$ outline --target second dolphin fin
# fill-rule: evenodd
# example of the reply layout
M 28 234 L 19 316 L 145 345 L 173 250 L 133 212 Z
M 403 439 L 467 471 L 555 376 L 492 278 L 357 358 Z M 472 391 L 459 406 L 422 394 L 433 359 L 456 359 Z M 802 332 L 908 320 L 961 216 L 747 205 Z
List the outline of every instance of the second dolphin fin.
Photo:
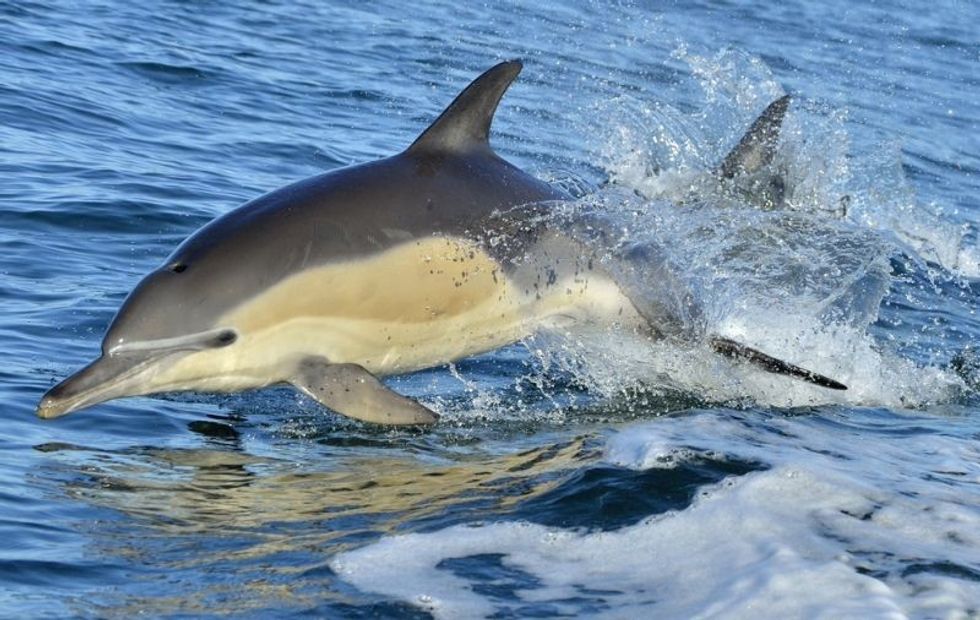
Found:
M 720 177 L 729 179 L 741 174 L 753 173 L 767 165 L 773 160 L 783 120 L 790 102 L 790 95 L 785 95 L 770 104 L 755 121 L 737 145 L 714 171 Z
M 847 390 L 847 386 L 835 380 L 795 365 L 783 361 L 730 339 L 716 336 L 711 338 L 709 342 L 715 351 L 730 358 L 750 363 L 768 372 L 794 377 L 822 387 L 837 390 Z

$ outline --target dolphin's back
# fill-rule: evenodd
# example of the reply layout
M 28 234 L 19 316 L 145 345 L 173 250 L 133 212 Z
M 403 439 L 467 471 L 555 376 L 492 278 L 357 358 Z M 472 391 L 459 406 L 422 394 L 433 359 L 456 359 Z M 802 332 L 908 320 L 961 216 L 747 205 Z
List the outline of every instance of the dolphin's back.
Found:
M 251 297 L 255 291 L 303 270 L 339 262 L 362 259 L 415 239 L 439 236 L 466 239 L 493 232 L 483 229 L 493 213 L 517 206 L 562 198 L 559 192 L 492 154 L 480 153 L 467 155 L 420 153 L 405 153 L 375 162 L 342 169 L 299 181 L 253 200 L 206 225 L 180 245 L 167 262 L 171 269 L 179 269 L 187 279 L 198 277 L 214 282 L 209 274 L 220 273 L 224 295 L 210 297 L 226 305 Z

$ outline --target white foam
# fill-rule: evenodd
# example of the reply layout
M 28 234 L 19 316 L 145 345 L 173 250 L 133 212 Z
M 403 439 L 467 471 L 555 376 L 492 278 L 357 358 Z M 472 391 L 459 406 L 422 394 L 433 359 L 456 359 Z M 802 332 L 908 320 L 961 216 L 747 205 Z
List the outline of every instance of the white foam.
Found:
M 782 208 L 832 221 L 844 221 L 895 239 L 904 251 L 936 263 L 955 274 L 971 278 L 980 277 L 980 254 L 977 250 L 978 227 L 974 217 L 942 205 L 920 203 L 902 168 L 902 150 L 893 135 L 858 152 L 849 132 L 847 111 L 808 101 L 804 96 L 796 96 L 782 125 L 780 142 L 772 166 L 785 180 L 785 203 Z M 728 149 L 734 146 L 765 106 L 783 94 L 781 86 L 762 59 L 738 50 L 726 50 L 712 56 L 699 56 L 681 48 L 673 55 L 686 64 L 703 98 L 694 102 L 697 109 L 688 112 L 649 97 L 637 99 L 624 95 L 606 100 L 600 105 L 597 156 L 613 183 L 637 191 L 652 200 L 662 199 L 675 203 L 698 201 L 711 206 L 751 208 L 756 201 L 738 199 L 723 190 L 710 171 L 722 161 Z
M 735 415 L 717 411 L 660 420 L 624 430 L 610 440 L 605 458 L 612 463 L 631 468 L 662 467 L 705 451 L 770 463 L 771 469 L 727 480 L 703 491 L 690 507 L 611 532 L 572 531 L 524 523 L 505 522 L 453 527 L 430 533 L 388 537 L 375 544 L 337 556 L 332 563 L 333 570 L 359 588 L 419 605 L 441 618 L 484 617 L 503 610 L 519 613 L 523 605 L 540 605 L 569 614 L 586 613 L 600 617 L 758 617 L 965 618 L 980 611 L 980 582 L 917 567 L 946 562 L 976 569 L 980 550 L 980 450 L 972 442 L 936 434 L 879 434 L 827 420 L 780 418 L 749 423 Z M 441 561 L 481 554 L 503 554 L 503 562 L 534 577 L 515 592 L 517 600 L 501 600 L 476 587 L 480 583 L 438 567 Z M 946 478 L 959 483 L 930 480 L 929 476 Z
M 613 189 L 560 207 L 554 222 L 598 249 L 600 265 L 614 275 L 639 310 L 664 332 L 694 334 L 696 338 L 657 343 L 626 343 L 620 334 L 571 332 L 559 354 L 576 358 L 579 378 L 595 393 L 606 396 L 637 384 L 681 390 L 717 403 L 745 399 L 762 404 L 785 407 L 837 404 L 900 407 L 922 407 L 959 398 L 966 388 L 955 372 L 914 363 L 896 353 L 889 343 L 876 340 L 867 331 L 878 319 L 882 299 L 892 286 L 889 259 L 896 247 L 877 233 L 857 225 L 802 213 L 653 204 Z M 843 382 L 851 389 L 840 393 L 722 359 L 704 343 L 710 335 L 729 337 L 783 360 Z M 907 339 L 915 342 L 920 335 L 914 332 Z
M 707 401 L 720 403 L 747 401 L 775 407 L 797 407 L 840 404 L 856 406 L 921 407 L 953 401 L 966 389 L 961 379 L 953 372 L 934 367 L 922 367 L 880 347 L 872 337 L 859 328 L 839 325 L 827 326 L 815 322 L 813 316 L 761 311 L 753 315 L 733 316 L 711 327 L 711 333 L 727 336 L 779 358 L 839 380 L 848 386 L 848 391 L 836 391 L 813 385 L 798 379 L 772 374 L 745 363 L 734 362 L 721 356 L 704 343 L 651 342 L 645 339 L 608 331 L 576 333 L 562 342 L 552 344 L 554 358 L 575 361 L 567 367 L 574 371 L 581 383 L 588 385 L 590 393 L 601 398 L 613 397 L 625 389 L 642 386 L 655 390 L 663 387 L 697 395 Z

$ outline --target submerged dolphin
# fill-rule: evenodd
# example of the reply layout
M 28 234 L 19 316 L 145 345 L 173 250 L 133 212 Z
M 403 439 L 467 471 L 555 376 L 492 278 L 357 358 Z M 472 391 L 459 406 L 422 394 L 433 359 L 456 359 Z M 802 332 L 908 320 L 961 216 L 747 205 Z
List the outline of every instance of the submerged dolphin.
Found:
M 774 164 L 783 122 L 791 100 L 790 95 L 784 95 L 769 104 L 756 119 L 740 141 L 718 166 L 706 170 L 676 169 L 655 169 L 652 174 L 667 181 L 658 183 L 654 195 L 645 195 L 649 199 L 664 198 L 675 204 L 710 204 L 714 207 L 734 201 L 738 203 L 765 209 L 786 208 L 786 171 L 783 166 Z
M 45 393 L 37 414 L 47 419 L 118 397 L 182 390 L 230 392 L 288 382 L 332 410 L 357 419 L 384 424 L 432 424 L 438 417 L 424 406 L 387 388 L 377 377 L 414 371 L 499 348 L 551 325 L 587 322 L 614 325 L 658 336 L 671 332 L 640 307 L 591 259 L 588 248 L 557 231 L 500 215 L 529 204 L 532 214 L 567 196 L 495 155 L 488 142 L 491 121 L 499 101 L 522 67 L 518 60 L 498 64 L 471 83 L 406 151 L 388 158 L 311 177 L 266 194 L 209 223 L 181 244 L 163 266 L 147 275 L 130 294 L 107 329 L 99 358 Z M 723 338 L 712 338 L 716 351 L 828 387 L 844 389 L 839 383 Z M 735 151 L 731 170 L 747 160 Z

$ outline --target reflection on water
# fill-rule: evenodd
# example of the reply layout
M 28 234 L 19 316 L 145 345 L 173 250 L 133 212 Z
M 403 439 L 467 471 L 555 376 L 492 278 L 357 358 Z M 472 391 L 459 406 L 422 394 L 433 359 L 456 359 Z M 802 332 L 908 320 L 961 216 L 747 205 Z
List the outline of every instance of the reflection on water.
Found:
M 114 453 L 63 444 L 43 444 L 36 449 L 58 454 L 46 479 L 60 479 L 65 494 L 92 506 L 114 511 L 120 518 L 91 525 L 91 553 L 138 567 L 118 589 L 81 604 L 80 612 L 90 612 L 93 602 L 101 615 L 126 616 L 136 613 L 227 613 L 286 606 L 303 608 L 326 605 L 335 610 L 345 607 L 345 586 L 336 582 L 326 562 L 338 552 L 365 544 L 385 534 L 441 528 L 500 515 L 519 503 L 549 492 L 598 456 L 595 436 L 580 436 L 514 453 L 489 454 L 485 445 L 473 451 L 424 460 L 410 450 L 391 450 L 368 456 L 355 454 L 331 455 L 320 462 L 295 462 L 257 457 L 238 450 L 143 448 Z

